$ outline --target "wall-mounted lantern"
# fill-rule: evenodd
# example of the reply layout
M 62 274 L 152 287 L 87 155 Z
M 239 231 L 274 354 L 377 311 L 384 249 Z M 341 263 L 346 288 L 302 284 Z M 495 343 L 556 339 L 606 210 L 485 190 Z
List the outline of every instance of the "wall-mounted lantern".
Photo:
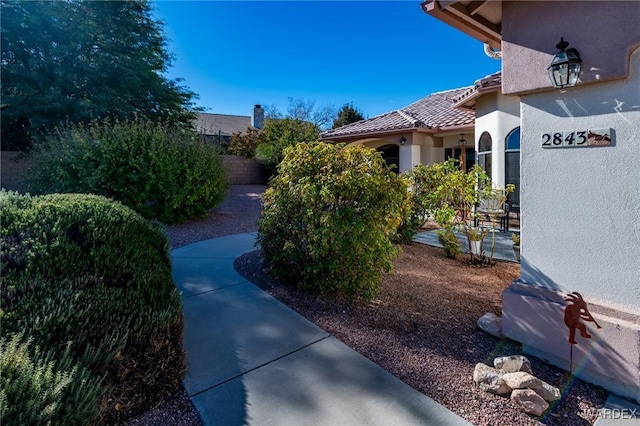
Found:
M 579 52 L 575 48 L 565 49 L 570 45 L 562 37 L 561 40 L 555 47 L 561 50 L 556 54 L 548 68 L 549 75 L 554 88 L 572 87 L 576 84 L 581 70 L 581 60 Z
M 464 137 L 464 134 L 461 134 L 461 138 L 458 141 L 458 146 L 462 147 L 466 147 L 467 141 Z
M 400 139 L 400 145 L 404 145 L 406 142 L 406 138 L 403 136 L 401 136 Z

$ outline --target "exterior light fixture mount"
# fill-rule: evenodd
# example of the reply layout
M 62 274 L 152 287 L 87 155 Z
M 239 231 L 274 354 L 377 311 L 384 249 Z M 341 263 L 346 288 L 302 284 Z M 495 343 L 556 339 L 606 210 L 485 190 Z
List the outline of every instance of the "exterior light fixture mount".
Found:
M 406 138 L 403 136 L 401 136 L 399 141 L 400 143 L 400 145 L 404 145 L 406 142 Z
M 579 52 L 574 48 L 566 48 L 570 45 L 561 37 L 561 41 L 555 47 L 561 51 L 557 52 L 548 68 L 549 74 L 553 87 L 560 89 L 566 87 L 571 87 L 576 84 L 581 70 L 581 60 Z
M 462 147 L 466 147 L 467 141 L 464 137 L 464 134 L 461 134 L 460 139 L 458 141 L 458 145 Z

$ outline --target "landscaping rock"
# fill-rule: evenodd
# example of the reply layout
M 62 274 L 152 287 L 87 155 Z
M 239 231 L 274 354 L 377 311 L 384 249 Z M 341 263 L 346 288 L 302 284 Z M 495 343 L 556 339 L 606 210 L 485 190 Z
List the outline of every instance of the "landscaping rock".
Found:
M 477 322 L 477 325 L 480 329 L 489 334 L 496 337 L 501 338 L 503 337 L 502 332 L 502 319 L 494 314 L 492 313 L 487 313 L 480 317 Z
M 507 373 L 502 376 L 504 383 L 512 389 L 522 389 L 529 388 L 535 392 L 546 401 L 554 401 L 560 399 L 560 390 L 526 372 L 520 371 L 521 372 Z
M 473 377 L 475 383 L 481 390 L 499 395 L 508 394 L 512 389 L 506 384 L 502 378 L 502 372 L 496 369 L 479 362 L 475 367 Z
M 507 373 L 503 375 L 503 380 L 513 389 L 519 389 L 530 388 L 536 385 L 540 380 L 534 376 L 526 372 L 515 372 L 513 373 Z
M 510 356 L 499 357 L 494 359 L 494 367 L 506 373 L 513 373 L 523 371 L 528 373 L 533 374 L 531 367 L 530 361 L 524 356 L 520 355 L 514 355 Z
M 549 405 L 543 398 L 534 391 L 530 389 L 515 389 L 511 395 L 511 401 L 523 411 L 528 414 L 532 414 L 538 417 L 542 415 Z

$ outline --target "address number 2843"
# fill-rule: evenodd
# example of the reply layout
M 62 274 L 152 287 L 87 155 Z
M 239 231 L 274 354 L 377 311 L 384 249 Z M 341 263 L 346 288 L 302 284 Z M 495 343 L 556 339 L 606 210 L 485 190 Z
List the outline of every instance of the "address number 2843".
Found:
M 592 146 L 609 146 L 613 144 L 613 129 L 609 128 L 600 128 L 596 129 L 556 132 L 545 132 L 541 134 L 541 144 L 543 148 L 583 147 Z
M 585 131 L 579 131 L 556 132 L 550 133 L 542 133 L 542 148 L 566 147 L 587 146 L 588 138 L 588 131 L 584 130 Z

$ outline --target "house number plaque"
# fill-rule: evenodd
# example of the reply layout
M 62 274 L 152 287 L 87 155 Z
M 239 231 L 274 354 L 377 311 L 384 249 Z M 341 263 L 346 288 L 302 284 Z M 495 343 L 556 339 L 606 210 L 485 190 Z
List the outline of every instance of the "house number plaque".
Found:
M 610 146 L 612 143 L 612 128 L 602 128 L 600 129 L 581 130 L 557 132 L 546 132 L 541 134 L 541 146 L 544 148 L 570 148 L 577 147 L 600 146 Z

